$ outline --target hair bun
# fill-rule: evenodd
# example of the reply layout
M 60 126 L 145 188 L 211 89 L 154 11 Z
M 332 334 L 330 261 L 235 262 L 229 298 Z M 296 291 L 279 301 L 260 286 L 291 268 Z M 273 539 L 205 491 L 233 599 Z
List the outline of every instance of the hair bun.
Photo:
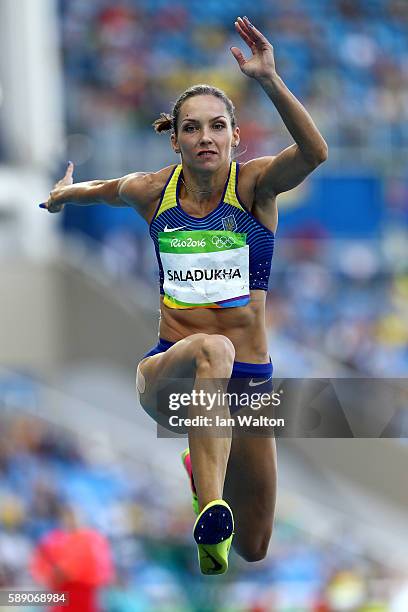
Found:
M 153 124 L 152 124 L 156 132 L 159 133 L 173 129 L 173 120 L 171 116 L 167 113 L 161 113 L 159 118 L 155 120 Z

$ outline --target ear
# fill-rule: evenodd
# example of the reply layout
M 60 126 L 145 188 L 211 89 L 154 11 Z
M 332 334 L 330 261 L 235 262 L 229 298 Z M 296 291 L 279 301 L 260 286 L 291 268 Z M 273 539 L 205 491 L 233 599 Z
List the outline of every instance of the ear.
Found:
M 178 144 L 177 139 L 174 133 L 171 136 L 171 141 L 172 147 L 174 151 L 176 154 L 180 154 L 181 152 Z
M 231 146 L 233 147 L 237 147 L 239 145 L 240 141 L 240 130 L 238 126 L 236 127 L 235 127 L 233 131 L 232 144 Z

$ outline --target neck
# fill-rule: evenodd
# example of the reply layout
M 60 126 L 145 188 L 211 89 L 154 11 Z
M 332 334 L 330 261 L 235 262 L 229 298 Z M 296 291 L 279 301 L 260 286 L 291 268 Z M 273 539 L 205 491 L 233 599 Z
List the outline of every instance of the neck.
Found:
M 218 202 L 224 189 L 229 172 L 229 163 L 227 167 L 224 166 L 212 173 L 201 173 L 193 172 L 188 167 L 183 165 L 181 181 L 181 185 L 180 196 L 196 203 L 202 204 Z

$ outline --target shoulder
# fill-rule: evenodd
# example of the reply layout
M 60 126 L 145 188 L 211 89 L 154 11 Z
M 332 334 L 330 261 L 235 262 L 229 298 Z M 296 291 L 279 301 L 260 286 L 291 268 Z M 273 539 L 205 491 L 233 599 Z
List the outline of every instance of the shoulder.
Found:
M 251 210 L 254 203 L 258 181 L 266 167 L 272 162 L 275 156 L 266 156 L 253 159 L 239 165 L 238 184 L 237 183 L 238 194 L 240 198 L 249 210 Z
M 139 172 L 127 175 L 120 180 L 119 191 L 120 198 L 128 205 L 134 207 L 144 214 L 142 216 L 149 216 L 150 209 L 154 207 L 161 195 L 164 188 L 176 166 L 172 165 L 164 168 L 156 172 L 146 172 L 148 173 Z

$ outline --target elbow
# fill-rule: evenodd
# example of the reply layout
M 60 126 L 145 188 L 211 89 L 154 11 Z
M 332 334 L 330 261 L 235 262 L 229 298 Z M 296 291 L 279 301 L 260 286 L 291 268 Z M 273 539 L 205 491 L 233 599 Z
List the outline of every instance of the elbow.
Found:
M 327 144 L 323 139 L 323 142 L 309 151 L 307 153 L 303 152 L 303 157 L 305 161 L 310 167 L 311 170 L 313 170 L 323 163 L 328 159 L 328 148 Z
M 312 170 L 316 169 L 319 165 L 325 162 L 328 158 L 328 149 L 327 144 L 326 146 L 321 148 L 308 158 L 308 162 L 310 163 Z
M 328 157 L 328 146 L 326 142 L 324 140 L 323 142 L 323 146 L 321 152 L 321 156 L 320 163 L 327 161 Z
M 324 139 L 322 144 L 319 148 L 316 154 L 315 159 L 316 167 L 321 164 L 325 162 L 328 158 L 328 146 Z

